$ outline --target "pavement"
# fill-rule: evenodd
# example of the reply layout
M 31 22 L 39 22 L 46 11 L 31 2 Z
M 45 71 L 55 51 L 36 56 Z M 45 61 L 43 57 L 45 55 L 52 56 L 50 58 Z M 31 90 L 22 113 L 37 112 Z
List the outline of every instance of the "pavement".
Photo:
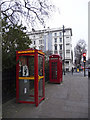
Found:
M 63 75 L 63 82 L 60 84 L 55 84 L 47 83 L 45 86 L 45 100 L 44 100 L 40 103 L 38 107 L 37 107 L 33 104 L 18 103 L 17 105 L 16 100 L 16 99 L 11 100 L 6 103 L 5 102 L 2 106 L 2 117 L 5 118 L 88 118 L 88 79 L 87 75 L 85 78 L 83 75 L 83 73 L 74 73 L 73 75 L 70 73 L 66 73 L 66 75 Z
M 0 96 L 2 96 L 2 72 L 0 68 Z M 2 112 L 2 97 L 0 97 L 0 118 L 1 120 Z

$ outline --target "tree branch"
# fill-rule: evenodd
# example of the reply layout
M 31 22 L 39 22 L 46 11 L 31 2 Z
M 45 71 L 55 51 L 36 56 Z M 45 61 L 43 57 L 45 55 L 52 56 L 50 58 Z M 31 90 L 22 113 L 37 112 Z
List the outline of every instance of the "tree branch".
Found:
M 21 0 L 17 0 L 19 1 L 15 0 L 5 1 L 3 0 L 2 4 L 1 2 L 2 8 L 2 12 L 1 10 L 2 16 L 7 16 L 8 20 L 12 23 L 14 23 L 10 21 L 13 19 L 15 20 L 13 21 L 17 20 L 18 22 L 18 18 L 22 17 L 27 19 L 27 20 L 29 23 L 29 25 L 32 20 L 34 21 L 32 22 L 36 22 L 37 20 L 35 19 L 38 19 L 41 24 L 44 24 L 44 20 L 46 15 L 48 18 L 52 5 L 48 5 L 50 4 L 45 0 L 38 0 L 30 2 L 32 1 L 30 0 L 23 0 L 21 3 Z M 6 6 L 6 8 L 2 6 L 5 4 Z M 9 5 L 8 6 L 6 5 L 8 1 Z M 20 15 L 21 13 L 21 17 Z

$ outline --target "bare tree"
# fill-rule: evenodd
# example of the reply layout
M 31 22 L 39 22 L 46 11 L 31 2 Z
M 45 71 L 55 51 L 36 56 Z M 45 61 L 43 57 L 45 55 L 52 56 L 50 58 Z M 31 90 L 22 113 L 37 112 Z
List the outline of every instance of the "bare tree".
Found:
M 48 17 L 50 16 L 50 12 L 54 10 L 55 6 L 49 3 L 51 2 L 48 0 L 1 0 L 0 6 L 1 8 L 1 14 L 2 18 L 5 17 L 6 17 L 9 22 L 13 24 L 16 23 L 16 25 L 19 21 L 20 23 L 23 22 L 24 19 L 25 21 L 26 22 L 32 25 L 38 20 L 43 26 L 45 22 L 45 19 L 43 18 Z
M 74 49 L 75 57 L 75 64 L 78 65 L 79 64 L 80 65 L 83 53 L 86 53 L 87 52 L 86 48 L 86 44 L 85 40 L 79 40 Z

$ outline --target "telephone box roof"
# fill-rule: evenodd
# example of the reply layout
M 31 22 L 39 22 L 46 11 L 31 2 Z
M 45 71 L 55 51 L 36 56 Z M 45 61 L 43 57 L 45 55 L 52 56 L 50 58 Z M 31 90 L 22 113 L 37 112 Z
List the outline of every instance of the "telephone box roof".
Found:
M 50 58 L 61 58 L 61 59 L 63 58 L 59 55 L 57 54 L 53 54 L 48 57 Z
M 29 48 L 30 49 L 16 51 L 18 53 L 16 54 L 20 54 L 24 53 L 22 54 L 27 53 L 33 53 L 37 52 L 44 55 L 44 52 L 43 54 L 42 50 L 35 49 Z

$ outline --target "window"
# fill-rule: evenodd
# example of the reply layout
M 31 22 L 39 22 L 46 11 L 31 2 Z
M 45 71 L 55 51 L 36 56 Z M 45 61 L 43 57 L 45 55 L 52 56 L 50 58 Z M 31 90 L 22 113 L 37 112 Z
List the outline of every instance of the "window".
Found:
M 60 32 L 60 37 L 62 34 L 62 32 Z
M 66 43 L 66 45 L 70 45 L 70 43 Z
M 34 44 L 35 46 L 35 42 L 34 40 Z
M 57 36 L 57 33 L 54 33 L 55 36 Z
M 70 53 L 70 50 L 66 50 L 66 53 Z
M 39 40 L 39 44 L 43 44 L 43 40 Z
M 61 58 L 62 57 L 62 53 L 60 53 Z
M 70 37 L 65 37 L 68 38 Z
M 60 45 L 60 50 L 62 50 L 62 45 Z
M 69 72 L 69 68 L 66 68 L 66 71 Z
M 56 50 L 55 49 L 54 54 L 57 54 L 59 52 Z
M 57 50 L 57 45 L 55 45 L 55 50 Z
M 41 45 L 39 48 L 39 50 L 43 50 L 45 48 Z
M 70 44 L 66 44 L 66 48 L 67 52 L 70 51 Z
M 69 61 L 66 61 L 66 64 L 69 64 Z
M 41 40 L 39 40 L 39 44 L 41 44 Z
M 60 42 L 62 42 L 62 38 L 60 38 Z
M 57 38 L 55 38 L 55 43 L 57 43 Z

